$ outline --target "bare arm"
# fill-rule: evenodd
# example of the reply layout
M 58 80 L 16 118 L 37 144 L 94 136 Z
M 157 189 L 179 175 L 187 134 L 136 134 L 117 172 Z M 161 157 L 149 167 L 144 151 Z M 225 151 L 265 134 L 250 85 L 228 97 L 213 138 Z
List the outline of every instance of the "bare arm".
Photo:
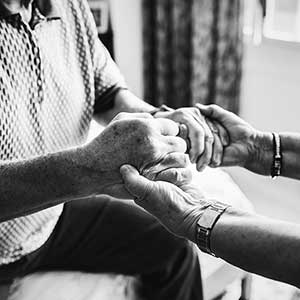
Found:
M 99 112 L 94 115 L 95 120 L 102 125 L 106 126 L 116 115 L 122 112 L 126 112 L 137 113 L 146 112 L 146 113 L 150 112 L 156 108 L 147 103 L 136 96 L 128 90 L 124 90 L 120 89 L 115 95 L 111 96 L 115 98 L 111 100 L 114 102 L 112 108 L 104 112 Z
M 279 221 L 229 208 L 221 217 L 212 230 L 211 239 L 211 248 L 214 253 L 228 262 L 248 271 L 254 273 L 270 278 L 288 283 L 300 287 L 300 225 Z
M 300 287 L 300 225 L 292 224 L 270 219 L 265 217 L 230 208 L 218 220 L 211 233 L 211 248 L 214 253 L 234 265 L 254 273 L 285 282 Z M 175 234 L 188 239 L 196 243 L 196 225 L 207 207 L 209 202 L 198 188 L 186 185 L 179 188 L 169 183 L 163 182 L 153 182 L 140 175 L 134 168 L 129 166 L 120 168 L 127 189 L 135 198 L 136 203 L 158 218 L 169 230 Z
M 289 133 L 283 132 L 280 133 L 282 152 L 282 166 L 281 175 L 287 177 L 296 179 L 300 179 L 300 133 Z M 246 166 L 250 170 L 263 175 L 270 175 L 271 166 L 273 161 L 273 142 L 272 135 L 268 133 L 259 132 L 256 136 L 252 143 L 255 145 L 254 149 L 252 156 L 253 156 L 252 163 L 250 159 Z
M 74 149 L 17 162 L 0 162 L 0 222 L 38 211 L 57 204 L 96 194 L 108 194 L 116 197 L 128 199 L 130 196 L 124 187 L 119 172 L 119 168 L 123 163 L 130 162 L 145 174 L 164 179 L 175 180 L 172 176 L 172 167 L 179 167 L 184 168 L 187 164 L 185 157 L 186 145 L 181 138 L 176 137 L 179 129 L 177 124 L 169 120 L 157 120 L 153 119 L 139 119 L 121 120 L 111 123 L 101 134 L 88 144 Z
M 101 178 L 92 177 L 88 175 L 88 170 L 85 170 L 79 163 L 80 149 L 76 149 L 18 162 L 1 163 L 0 167 L 0 222 L 28 214 L 74 199 L 86 196 L 92 191 L 96 192 L 99 188 L 98 179 L 100 183 Z M 86 176 L 83 176 L 84 172 Z

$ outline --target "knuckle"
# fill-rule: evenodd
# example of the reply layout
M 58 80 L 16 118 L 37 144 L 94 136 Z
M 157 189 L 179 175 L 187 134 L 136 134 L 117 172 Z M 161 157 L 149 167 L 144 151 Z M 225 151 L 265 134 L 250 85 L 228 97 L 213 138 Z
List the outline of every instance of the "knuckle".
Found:
M 212 104 L 208 106 L 213 110 L 217 110 L 219 107 L 219 106 L 215 104 Z
M 183 165 L 186 166 L 189 164 L 189 159 L 187 155 L 185 154 L 181 154 L 181 160 Z
M 214 137 L 211 135 L 206 135 L 205 138 L 205 142 L 209 144 L 213 144 L 214 142 Z
M 182 179 L 183 182 L 186 183 L 191 182 L 192 180 L 192 171 L 189 169 L 185 169 L 182 173 L 181 175 Z
M 176 112 L 175 112 L 178 117 L 184 117 L 185 115 L 185 111 L 182 109 L 177 109 Z
M 201 128 L 197 129 L 199 130 L 195 130 L 193 134 L 196 140 L 199 140 L 203 135 L 204 137 L 204 130 Z
M 174 181 L 178 183 L 182 181 L 182 176 L 180 171 L 176 169 L 175 169 L 173 173 Z

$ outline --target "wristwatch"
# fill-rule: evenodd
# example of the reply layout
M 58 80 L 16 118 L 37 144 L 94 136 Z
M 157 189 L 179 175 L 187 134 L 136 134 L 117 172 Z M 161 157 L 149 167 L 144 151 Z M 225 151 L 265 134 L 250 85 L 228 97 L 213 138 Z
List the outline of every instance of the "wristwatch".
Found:
M 229 205 L 219 202 L 213 202 L 209 207 L 205 209 L 203 213 L 199 219 L 197 223 L 196 237 L 197 245 L 201 251 L 202 251 L 216 257 L 216 255 L 211 251 L 210 244 L 210 240 L 211 232 L 214 226 L 220 217 L 225 211 L 229 206 Z

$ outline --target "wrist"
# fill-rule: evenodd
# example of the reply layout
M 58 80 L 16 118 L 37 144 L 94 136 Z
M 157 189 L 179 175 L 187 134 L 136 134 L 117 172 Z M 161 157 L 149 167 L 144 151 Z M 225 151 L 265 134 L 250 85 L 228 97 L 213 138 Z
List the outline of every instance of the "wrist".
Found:
M 253 172 L 263 175 L 270 175 L 270 172 L 273 161 L 274 150 L 273 139 L 273 135 L 269 132 L 265 132 L 257 131 L 253 136 L 250 143 L 249 150 L 249 156 L 245 164 L 245 168 Z
M 225 212 L 229 207 L 229 205 L 219 202 L 214 202 L 206 208 L 198 220 L 196 230 L 196 242 L 200 250 L 206 253 L 215 256 L 217 255 L 212 251 L 211 244 L 211 235 L 214 228 L 220 218 Z
M 78 185 L 80 185 L 85 195 L 88 196 L 94 194 L 104 194 L 119 198 L 130 198 L 128 193 L 124 187 L 122 178 L 119 169 L 122 164 L 114 163 L 114 156 L 111 151 L 106 151 L 102 146 L 100 150 L 99 147 L 94 148 L 92 144 L 87 144 L 77 149 L 77 156 L 76 160 L 78 176 Z M 101 144 L 104 146 L 104 142 Z
M 105 182 L 108 182 L 107 175 L 110 175 L 110 172 L 105 172 L 104 164 L 102 159 L 103 157 L 102 153 L 97 152 L 97 161 L 95 158 L 95 154 L 92 154 L 93 149 L 90 149 L 91 144 L 87 144 L 79 147 L 74 150 L 73 161 L 73 172 L 76 183 L 84 195 L 84 196 L 88 196 L 94 194 L 100 194 L 104 193 Z M 111 172 L 112 177 L 113 172 Z

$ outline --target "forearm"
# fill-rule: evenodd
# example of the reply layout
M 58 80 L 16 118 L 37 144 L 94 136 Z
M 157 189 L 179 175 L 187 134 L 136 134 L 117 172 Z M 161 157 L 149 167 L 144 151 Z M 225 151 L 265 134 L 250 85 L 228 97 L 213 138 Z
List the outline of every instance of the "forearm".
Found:
M 264 175 L 270 175 L 271 169 L 272 168 L 274 152 L 273 147 L 273 138 L 271 133 L 259 132 L 254 143 L 254 147 L 253 156 L 249 158 L 249 162 L 246 164 L 246 168 L 254 172 Z M 300 134 L 294 133 L 280 133 L 281 142 L 282 158 L 282 166 L 281 175 L 287 177 L 298 179 L 300 179 Z
M 272 220 L 267 218 L 243 212 L 229 208 L 221 217 L 212 231 L 211 240 L 211 249 L 216 255 L 237 266 L 248 271 L 255 273 L 277 280 L 283 281 L 296 286 L 300 288 L 300 226 L 298 225 Z
M 118 113 L 123 112 L 130 112 L 134 113 L 139 112 L 149 112 L 156 108 L 147 103 L 134 95 L 134 94 L 127 90 L 120 90 L 115 96 L 113 108 L 107 111 L 100 113 L 94 115 L 95 120 L 101 124 L 102 125 L 107 125 Z
M 0 222 L 31 213 L 65 202 L 90 195 L 92 193 L 101 192 L 101 187 L 103 187 L 103 179 L 101 175 L 94 172 L 84 164 L 84 160 L 81 156 L 81 149 L 76 149 L 48 155 L 24 161 L 4 163 L 0 164 Z

